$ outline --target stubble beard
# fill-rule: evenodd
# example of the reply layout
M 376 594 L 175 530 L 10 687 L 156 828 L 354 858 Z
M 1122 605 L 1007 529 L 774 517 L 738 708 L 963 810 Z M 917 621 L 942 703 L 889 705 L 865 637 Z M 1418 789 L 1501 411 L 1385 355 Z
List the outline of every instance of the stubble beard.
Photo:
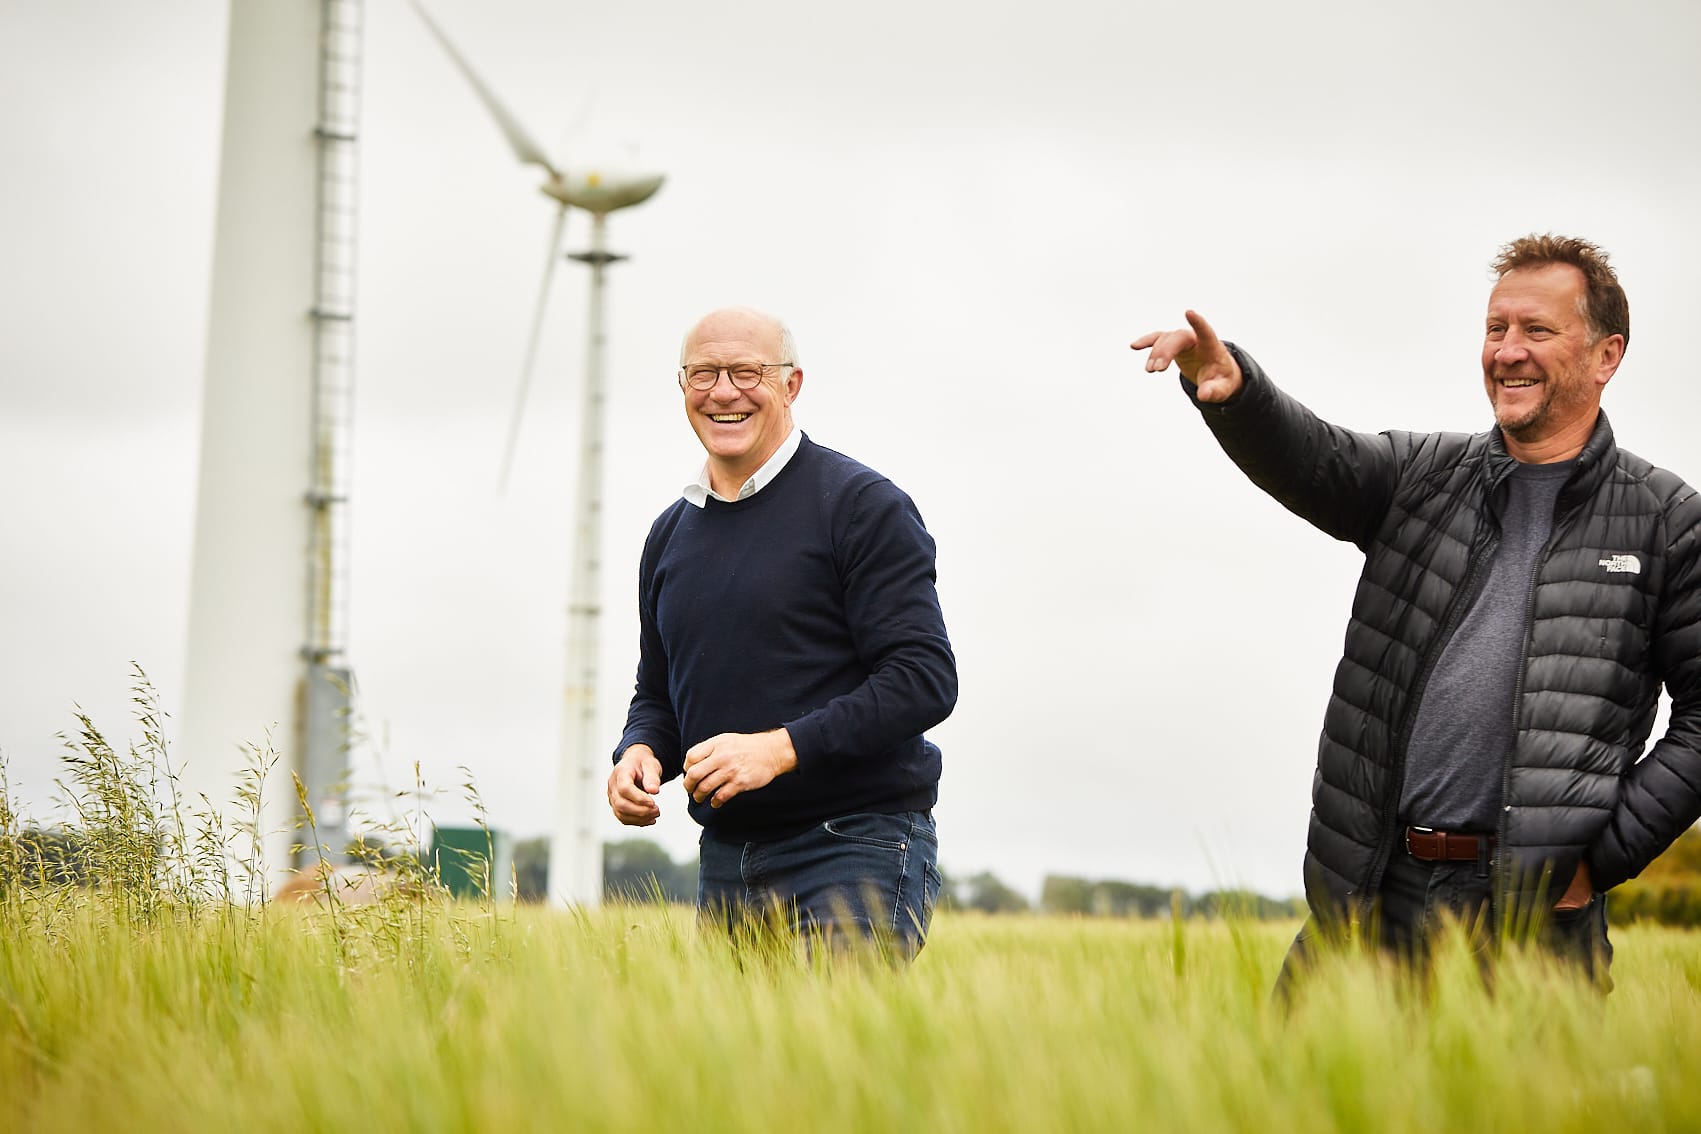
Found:
M 1515 440 L 1522 441 L 1533 439 L 1550 417 L 1554 401 L 1552 387 L 1544 383 L 1542 399 L 1535 405 L 1528 408 L 1518 419 L 1507 419 L 1500 406 L 1495 405 L 1497 422 L 1503 433 Z
M 1568 370 L 1553 376 L 1543 375 L 1540 382 L 1541 398 L 1518 418 L 1510 421 L 1503 418 L 1500 404 L 1494 406 L 1497 423 L 1504 434 L 1516 441 L 1529 442 L 1540 440 L 1544 428 L 1560 415 L 1559 411 L 1575 408 L 1582 409 L 1587 403 L 1588 378 L 1586 360 L 1580 360 Z M 1496 382 L 1496 388 L 1504 391 Z

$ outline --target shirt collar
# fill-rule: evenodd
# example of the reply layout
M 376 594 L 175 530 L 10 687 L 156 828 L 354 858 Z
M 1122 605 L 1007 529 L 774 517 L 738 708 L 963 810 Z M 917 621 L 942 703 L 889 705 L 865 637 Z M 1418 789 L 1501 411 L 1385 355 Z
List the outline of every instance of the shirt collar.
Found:
M 795 426 L 793 430 L 776 451 L 741 487 L 734 500 L 740 501 L 749 498 L 768 485 L 781 472 L 798 450 L 803 436 L 801 429 Z M 723 502 L 733 502 L 717 493 L 710 487 L 709 466 L 705 461 L 695 482 L 686 485 L 682 491 L 683 498 L 695 507 L 702 508 L 710 497 Z

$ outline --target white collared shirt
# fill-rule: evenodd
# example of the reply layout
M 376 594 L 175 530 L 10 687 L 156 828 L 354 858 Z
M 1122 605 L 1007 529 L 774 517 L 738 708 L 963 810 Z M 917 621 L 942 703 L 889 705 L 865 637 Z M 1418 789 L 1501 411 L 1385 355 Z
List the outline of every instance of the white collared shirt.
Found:
M 798 450 L 803 435 L 801 429 L 794 425 L 794 429 L 770 458 L 744 482 L 735 499 L 741 501 L 752 496 L 770 483 L 783 469 Z M 710 484 L 709 464 L 705 461 L 696 481 L 685 486 L 682 491 L 683 499 L 701 509 L 710 497 L 723 502 L 731 502 L 713 490 Z

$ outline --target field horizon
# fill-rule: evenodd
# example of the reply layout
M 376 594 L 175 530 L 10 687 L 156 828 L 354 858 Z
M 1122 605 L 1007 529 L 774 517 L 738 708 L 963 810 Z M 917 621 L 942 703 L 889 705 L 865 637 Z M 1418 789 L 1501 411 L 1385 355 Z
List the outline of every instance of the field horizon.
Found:
M 940 913 L 928 946 L 911 968 L 749 943 L 741 948 L 700 929 L 682 906 L 618 904 L 577 912 L 400 897 L 368 906 L 177 909 L 143 922 L 69 891 L 8 902 L 0 962 L 0 1128 L 37 1131 L 109 1129 L 647 1130 L 1089 1130 L 1432 1131 L 1438 1128 L 1593 1130 L 1609 1120 L 1638 1130 L 1695 1129 L 1701 1104 L 1686 1058 L 1701 1038 L 1701 963 L 1689 932 L 1642 925 L 1618 933 L 1617 991 L 1605 999 L 1538 956 L 1507 956 L 1490 992 L 1461 945 L 1447 946 L 1427 991 L 1363 954 L 1337 957 L 1289 1014 L 1271 1004 L 1269 990 L 1295 923 L 1218 920 L 1150 921 Z

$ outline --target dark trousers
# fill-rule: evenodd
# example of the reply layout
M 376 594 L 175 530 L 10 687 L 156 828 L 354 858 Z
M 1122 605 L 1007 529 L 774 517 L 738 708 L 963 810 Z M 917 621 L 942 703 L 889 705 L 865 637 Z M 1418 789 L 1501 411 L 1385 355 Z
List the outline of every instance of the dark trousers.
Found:
M 723 925 L 732 934 L 754 922 L 836 944 L 873 941 L 902 958 L 912 957 L 923 947 L 940 885 L 936 827 L 930 811 L 893 813 L 861 813 L 835 817 L 788 838 L 748 842 L 723 839 L 706 829 L 701 837 L 697 905 L 701 917 Z
M 1427 862 L 1397 849 L 1389 863 L 1364 933 L 1365 939 L 1420 973 L 1427 971 L 1434 939 L 1449 922 L 1459 925 L 1486 974 L 1497 949 L 1507 940 L 1526 941 L 1577 967 L 1578 971 L 1606 992 L 1612 987 L 1609 971 L 1613 949 L 1607 934 L 1606 895 L 1596 892 L 1584 907 L 1574 910 L 1541 910 L 1538 917 L 1516 911 L 1501 923 L 1491 924 L 1490 907 L 1493 880 L 1476 862 Z M 1276 998 L 1286 1000 L 1321 946 L 1324 932 L 1315 915 L 1305 925 L 1289 950 L 1276 984 Z

